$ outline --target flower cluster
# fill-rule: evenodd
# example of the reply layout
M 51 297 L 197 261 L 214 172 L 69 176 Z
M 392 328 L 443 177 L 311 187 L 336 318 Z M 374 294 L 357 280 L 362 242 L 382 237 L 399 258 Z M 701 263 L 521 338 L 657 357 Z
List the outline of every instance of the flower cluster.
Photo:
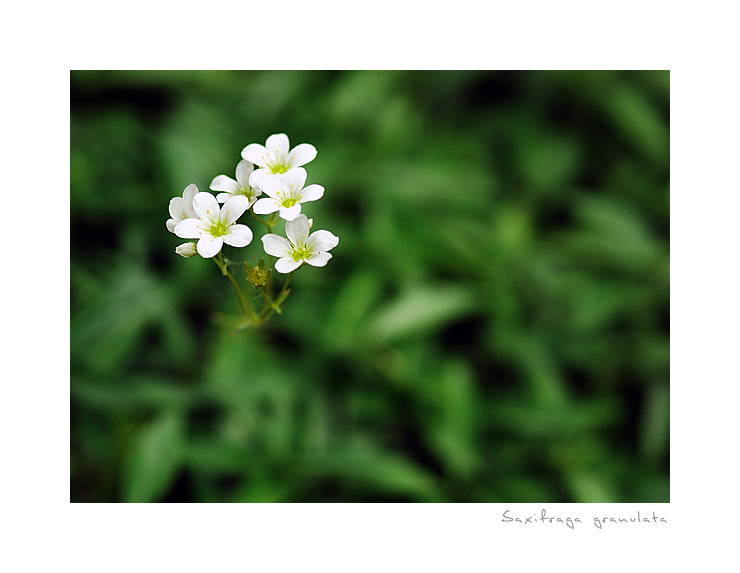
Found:
M 288 135 L 275 134 L 268 137 L 264 146 L 254 143 L 246 146 L 241 153 L 242 159 L 236 166 L 236 180 L 221 173 L 210 182 L 210 190 L 217 193 L 200 192 L 195 184 L 187 185 L 181 197 L 172 198 L 169 205 L 170 218 L 166 225 L 168 230 L 181 238 L 195 240 L 177 246 L 174 252 L 186 258 L 197 255 L 214 260 L 224 274 L 237 286 L 221 253 L 224 244 L 233 247 L 245 247 L 253 241 L 253 230 L 245 224 L 236 222 L 244 215 L 250 213 L 255 221 L 267 227 L 267 232 L 262 238 L 263 246 L 272 266 L 272 257 L 279 257 L 273 266 L 276 272 L 290 275 L 305 263 L 315 267 L 324 267 L 332 256 L 328 251 L 337 246 L 339 239 L 329 231 L 321 230 L 310 233 L 313 222 L 302 213 L 303 204 L 320 199 L 324 194 L 324 187 L 316 184 L 306 185 L 307 173 L 303 166 L 315 158 L 318 150 L 307 142 L 291 149 Z M 271 286 L 270 269 L 262 260 L 257 268 L 245 263 L 248 281 L 261 291 L 268 308 L 264 315 L 258 315 L 246 302 L 238 286 L 237 291 L 243 311 L 256 324 L 273 312 L 280 312 L 280 304 L 287 294 L 288 277 L 280 294 L 274 299 L 269 291 Z M 287 239 L 272 232 L 279 220 L 284 220 Z

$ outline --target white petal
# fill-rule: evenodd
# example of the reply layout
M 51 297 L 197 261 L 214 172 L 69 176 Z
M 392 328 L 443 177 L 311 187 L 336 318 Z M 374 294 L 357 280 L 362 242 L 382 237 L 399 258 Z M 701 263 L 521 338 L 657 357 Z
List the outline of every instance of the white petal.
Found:
M 190 239 L 194 239 L 203 236 L 207 232 L 202 228 L 203 223 L 200 219 L 194 218 L 190 218 L 182 221 L 175 226 L 174 232 L 178 237 Z
M 169 205 L 169 213 L 172 218 L 179 221 L 187 217 L 186 213 L 190 206 L 184 199 L 179 197 L 174 197 L 176 198 L 171 199 Z
M 194 184 L 189 184 L 185 189 L 183 193 L 183 198 L 188 205 L 188 207 L 192 206 L 192 202 L 193 198 L 198 192 L 197 186 Z
M 167 228 L 170 232 L 174 233 L 174 231 L 175 227 L 181 222 L 174 219 L 169 219 L 166 223 Z
M 307 242 L 313 247 L 313 252 L 320 252 L 327 251 L 337 246 L 339 241 L 338 237 L 337 237 L 328 231 L 320 230 L 311 234 Z
M 265 159 L 267 156 L 268 150 L 263 146 L 259 144 L 250 144 L 243 149 L 241 153 L 242 158 L 252 163 L 261 167 L 268 167 Z
M 268 233 L 263 236 L 262 239 L 264 249 L 267 254 L 278 257 L 284 257 L 289 256 L 291 249 L 290 245 L 286 239 L 276 234 Z
M 223 237 L 225 244 L 236 247 L 244 247 L 251 243 L 253 236 L 251 229 L 245 225 L 239 224 L 231 226 L 227 234 Z
M 216 197 L 216 198 L 219 203 L 223 203 L 225 202 L 232 197 L 233 197 L 233 195 L 229 193 L 219 193 Z
M 273 198 L 277 198 L 280 196 L 277 192 L 282 189 L 283 184 L 280 178 L 274 175 L 267 175 L 259 180 L 256 186 L 262 191 L 269 196 Z
M 291 207 L 287 208 L 279 207 L 280 217 L 287 221 L 293 221 L 297 217 L 298 217 L 301 211 L 301 206 L 299 202 Z
M 306 202 L 315 201 L 319 199 L 323 196 L 324 192 L 324 187 L 320 185 L 313 184 L 308 186 L 302 191 L 301 196 L 301 202 Z
M 285 257 L 278 260 L 275 264 L 275 271 L 285 274 L 289 273 L 295 270 L 300 267 L 303 261 L 296 261 L 289 257 Z
M 287 171 L 282 177 L 283 185 L 286 189 L 291 189 L 291 191 L 296 192 L 300 191 L 304 185 L 307 177 L 307 173 L 305 169 L 301 167 L 298 167 Z M 290 188 L 292 184 L 293 188 Z
M 196 194 L 193 200 L 193 207 L 199 218 L 205 222 L 210 223 L 218 218 L 220 210 L 217 200 L 212 194 L 205 192 Z
M 332 257 L 331 253 L 325 252 L 320 252 L 312 255 L 310 258 L 306 259 L 307 263 L 315 267 L 322 267 L 326 265 L 329 259 L 333 258 Z
M 317 150 L 313 145 L 304 143 L 297 146 L 289 152 L 287 163 L 291 168 L 299 167 L 313 160 L 317 154 Z
M 221 249 L 223 245 L 223 237 L 213 237 L 205 233 L 199 240 L 197 244 L 197 251 L 203 258 L 210 258 L 216 255 Z
M 270 214 L 275 212 L 279 210 L 280 206 L 275 200 L 268 198 L 262 198 L 255 202 L 252 208 L 255 214 Z
M 254 171 L 250 174 L 248 184 L 253 188 L 257 188 L 259 181 L 266 176 L 271 174 L 270 170 L 266 168 L 261 168 Z
M 289 139 L 287 135 L 282 133 L 271 135 L 266 142 L 266 147 L 268 151 L 272 153 L 275 159 L 286 158 L 289 151 Z
M 227 226 L 233 224 L 249 207 L 250 202 L 245 195 L 235 195 L 226 201 L 221 209 L 220 217 L 222 222 Z
M 292 221 L 287 221 L 285 225 L 286 234 L 288 238 L 294 245 L 305 244 L 306 241 L 309 235 L 309 226 L 307 217 L 301 213 Z
M 236 168 L 236 176 L 237 180 L 242 187 L 248 187 L 249 178 L 254 169 L 254 165 L 250 162 L 245 160 L 241 160 L 238 164 Z
M 239 183 L 235 180 L 225 175 L 219 175 L 213 179 L 210 185 L 210 189 L 216 191 L 222 191 L 226 192 L 233 193 L 239 190 Z

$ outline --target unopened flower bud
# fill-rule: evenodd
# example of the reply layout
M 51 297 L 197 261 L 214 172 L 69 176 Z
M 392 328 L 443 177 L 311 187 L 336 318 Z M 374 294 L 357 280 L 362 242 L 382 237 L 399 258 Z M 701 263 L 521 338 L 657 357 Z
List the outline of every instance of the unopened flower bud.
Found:
M 247 281 L 256 286 L 261 286 L 265 285 L 268 279 L 270 272 L 269 270 L 265 268 L 264 260 L 260 260 L 260 263 L 256 267 L 252 267 L 249 263 L 245 263 L 245 271 L 247 274 Z
M 197 255 L 196 244 L 191 242 L 186 242 L 176 247 L 175 252 L 181 256 L 185 258 L 189 258 Z

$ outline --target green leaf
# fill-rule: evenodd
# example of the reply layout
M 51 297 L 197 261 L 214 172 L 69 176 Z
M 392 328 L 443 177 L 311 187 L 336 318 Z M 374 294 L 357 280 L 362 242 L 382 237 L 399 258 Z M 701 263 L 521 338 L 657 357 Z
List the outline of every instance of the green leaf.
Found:
M 654 107 L 639 91 L 625 85 L 613 91 L 606 100 L 606 107 L 616 125 L 620 128 L 624 137 L 633 145 L 635 149 L 651 159 L 659 167 L 667 166 L 669 159 L 669 127 Z
M 347 350 L 351 348 L 356 340 L 363 320 L 380 295 L 382 284 L 376 274 L 366 270 L 360 270 L 348 278 L 339 292 L 329 313 L 323 331 L 323 337 L 327 347 L 338 350 Z
M 476 301 L 472 289 L 455 285 L 418 287 L 403 294 L 389 303 L 372 318 L 369 327 L 369 334 L 373 340 L 384 342 L 421 334 L 426 334 L 468 314 L 476 309 Z
M 544 408 L 532 408 L 503 402 L 499 402 L 490 409 L 490 422 L 493 427 L 503 429 L 514 435 L 530 438 L 558 438 L 578 436 L 590 431 L 600 430 L 614 426 L 622 420 L 623 412 L 617 403 L 611 400 L 593 399 L 582 404 Z
M 127 502 L 142 503 L 158 501 L 167 491 L 172 484 L 181 466 L 185 449 L 184 421 L 180 413 L 168 412 L 144 426 L 135 437 L 124 463 L 123 499 Z
M 609 478 L 595 472 L 591 472 L 586 470 L 573 470 L 565 472 L 565 480 L 571 491 L 577 503 L 614 503 L 618 501 L 618 496 Z
M 670 393 L 668 384 L 648 387 L 640 435 L 640 453 L 647 459 L 655 460 L 667 454 L 669 445 L 670 413 Z
M 457 360 L 451 360 L 443 366 L 436 382 L 432 384 L 438 414 L 431 421 L 428 434 L 432 445 L 445 464 L 453 472 L 469 480 L 479 461 L 475 441 L 475 434 L 478 427 L 477 408 L 479 401 L 473 373 L 467 363 Z
M 338 478 L 351 484 L 357 484 L 372 491 L 395 495 L 407 495 L 421 502 L 440 501 L 440 493 L 437 489 L 435 479 L 425 470 L 407 457 L 377 449 L 377 447 L 368 444 L 329 454 L 309 455 L 304 458 L 301 470 L 307 478 Z

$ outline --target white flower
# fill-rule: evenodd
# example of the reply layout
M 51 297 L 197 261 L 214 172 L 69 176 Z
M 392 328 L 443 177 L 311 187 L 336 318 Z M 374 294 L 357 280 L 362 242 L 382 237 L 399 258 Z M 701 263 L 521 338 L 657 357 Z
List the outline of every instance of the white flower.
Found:
M 249 184 L 253 187 L 264 177 L 269 174 L 283 174 L 294 168 L 299 167 L 313 160 L 317 154 L 316 148 L 310 144 L 301 144 L 290 150 L 288 136 L 284 134 L 273 134 L 266 141 L 266 147 L 259 144 L 250 144 L 243 149 L 241 154 L 244 159 L 260 167 L 249 176 Z
M 250 228 L 245 225 L 234 223 L 248 209 L 249 201 L 245 196 L 236 195 L 226 201 L 220 209 L 216 199 L 209 193 L 202 192 L 195 195 L 193 199 L 193 206 L 198 218 L 188 218 L 179 223 L 175 228 L 175 234 L 179 237 L 189 239 L 199 239 L 196 247 L 198 254 L 205 258 L 210 258 L 218 254 L 224 243 L 236 247 L 245 247 L 252 241 L 253 234 Z
M 323 267 L 333 257 L 328 251 L 338 245 L 339 239 L 329 231 L 321 230 L 309 234 L 309 222 L 305 215 L 299 215 L 292 221 L 286 222 L 285 227 L 288 240 L 276 234 L 267 234 L 262 237 L 263 245 L 266 253 L 273 256 L 280 257 L 275 266 L 275 270 L 284 274 L 292 272 L 301 266 L 304 262 L 316 267 Z
M 279 210 L 280 217 L 288 221 L 294 220 L 301 212 L 301 203 L 317 200 L 323 196 L 325 190 L 322 186 L 314 184 L 304 187 L 307 176 L 306 170 L 299 166 L 282 175 L 267 175 L 259 181 L 258 186 L 270 197 L 260 199 L 253 205 L 253 213 L 258 214 L 269 214 Z
M 193 208 L 193 197 L 199 192 L 195 184 L 190 184 L 185 189 L 182 197 L 176 197 L 171 200 L 169 206 L 169 213 L 172 218 L 168 220 L 166 224 L 169 231 L 174 233 L 175 227 L 183 220 L 197 216 Z
M 250 206 L 256 201 L 256 197 L 261 194 L 261 190 L 252 188 L 249 184 L 249 178 L 254 169 L 254 165 L 247 160 L 241 160 L 236 167 L 236 180 L 224 175 L 220 175 L 214 178 L 210 185 L 210 189 L 214 191 L 223 191 L 216 196 L 218 203 L 223 203 L 233 196 L 238 195 L 243 195 L 247 197 Z
M 176 247 L 175 252 L 181 256 L 185 258 L 189 258 L 197 254 L 196 244 L 191 242 L 186 242 Z

